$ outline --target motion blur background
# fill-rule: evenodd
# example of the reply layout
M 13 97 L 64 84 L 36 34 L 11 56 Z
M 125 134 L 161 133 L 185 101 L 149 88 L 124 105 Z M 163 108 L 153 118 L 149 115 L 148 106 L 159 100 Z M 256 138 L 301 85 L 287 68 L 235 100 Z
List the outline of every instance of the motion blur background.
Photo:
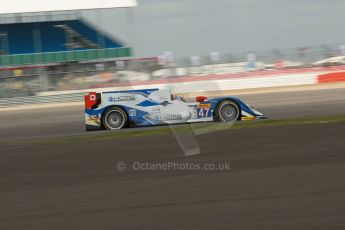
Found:
M 60 95 L 62 90 L 65 96 L 69 92 L 75 94 L 79 90 L 98 88 L 111 88 L 129 85 L 151 85 L 162 79 L 189 77 L 181 81 L 193 81 L 193 77 L 204 76 L 228 78 L 237 77 L 247 77 L 266 74 L 272 75 L 272 70 L 281 70 L 274 75 L 287 74 L 283 70 L 294 70 L 303 77 L 303 73 L 314 71 L 318 72 L 339 71 L 345 63 L 344 31 L 335 23 L 343 17 L 344 1 L 333 1 L 331 5 L 324 1 L 304 1 L 296 7 L 297 1 L 201 1 L 166 1 L 144 0 L 127 7 L 104 9 L 6 14 L 0 14 L 0 98 L 36 96 L 43 92 Z M 338 66 L 338 69 L 326 69 L 331 66 Z
M 233 229 L 238 230 L 297 229 L 345 229 L 344 215 L 345 185 L 345 32 L 343 28 L 345 7 L 345 0 L 160 0 L 44 0 L 5 0 L 0 9 L 0 229 L 57 229 L 160 229 Z M 205 132 L 196 132 L 196 126 L 185 125 L 169 127 L 130 128 L 126 130 L 85 132 L 83 95 L 87 92 L 99 92 L 129 89 L 160 88 L 169 87 L 186 97 L 231 95 L 240 98 L 268 116 L 268 120 L 238 122 L 218 131 L 218 123 L 200 123 Z M 231 163 L 231 171 L 138 171 L 130 168 L 135 161 L 161 164 L 165 162 L 190 163 Z M 200 149 L 200 154 L 188 157 L 182 152 L 189 149 Z M 116 170 L 117 163 L 127 164 L 123 171 Z M 180 126 L 184 131 L 176 132 Z

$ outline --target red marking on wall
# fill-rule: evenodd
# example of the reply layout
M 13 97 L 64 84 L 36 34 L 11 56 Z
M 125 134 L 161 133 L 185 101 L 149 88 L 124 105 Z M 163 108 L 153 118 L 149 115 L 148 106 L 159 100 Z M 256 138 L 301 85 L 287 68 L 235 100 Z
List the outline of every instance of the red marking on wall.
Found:
M 320 75 L 318 77 L 318 83 L 330 83 L 341 82 L 345 82 L 345 72 L 337 72 L 335 73 L 331 73 Z

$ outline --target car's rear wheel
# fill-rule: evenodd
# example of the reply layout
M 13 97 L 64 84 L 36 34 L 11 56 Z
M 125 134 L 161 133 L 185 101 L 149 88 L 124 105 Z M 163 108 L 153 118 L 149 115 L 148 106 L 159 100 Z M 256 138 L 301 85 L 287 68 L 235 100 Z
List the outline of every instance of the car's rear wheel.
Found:
M 102 117 L 102 123 L 104 128 L 108 130 L 116 130 L 121 129 L 127 126 L 128 118 L 126 113 L 121 108 L 115 107 L 111 107 L 105 111 L 103 116 Z
M 240 110 L 238 105 L 234 102 L 229 100 L 224 100 L 226 101 L 222 101 L 217 107 L 215 111 L 215 117 L 214 115 L 215 121 L 222 122 L 233 122 L 239 119 L 240 114 Z

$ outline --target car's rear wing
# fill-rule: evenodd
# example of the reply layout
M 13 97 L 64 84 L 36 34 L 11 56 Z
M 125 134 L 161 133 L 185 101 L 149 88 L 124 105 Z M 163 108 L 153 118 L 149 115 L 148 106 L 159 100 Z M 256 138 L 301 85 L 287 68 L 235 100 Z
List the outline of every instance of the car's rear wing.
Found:
M 84 95 L 85 107 L 86 110 L 90 110 L 98 108 L 98 107 L 102 102 L 102 97 L 101 93 L 91 92 L 88 93 Z

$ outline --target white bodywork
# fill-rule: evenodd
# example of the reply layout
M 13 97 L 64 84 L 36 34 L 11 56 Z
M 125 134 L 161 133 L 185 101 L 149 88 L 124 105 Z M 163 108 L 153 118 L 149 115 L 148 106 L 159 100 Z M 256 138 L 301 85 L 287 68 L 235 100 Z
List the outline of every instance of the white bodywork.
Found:
M 114 105 L 126 108 L 129 118 L 136 119 L 143 119 L 151 125 L 164 124 L 174 124 L 190 122 L 210 121 L 214 120 L 211 116 L 212 112 L 209 108 L 205 108 L 205 111 L 200 109 L 197 102 L 188 103 L 178 99 L 174 100 L 171 99 L 171 90 L 156 90 L 158 91 L 153 91 L 148 94 L 140 92 L 108 92 L 102 93 L 102 103 L 97 107 L 101 109 Z M 86 114 L 86 124 L 96 126 L 94 125 L 99 125 L 101 114 L 90 119 L 90 115 Z M 205 117 L 201 117 L 201 113 L 206 116 Z M 199 117 L 198 114 L 198 108 L 199 110 Z

